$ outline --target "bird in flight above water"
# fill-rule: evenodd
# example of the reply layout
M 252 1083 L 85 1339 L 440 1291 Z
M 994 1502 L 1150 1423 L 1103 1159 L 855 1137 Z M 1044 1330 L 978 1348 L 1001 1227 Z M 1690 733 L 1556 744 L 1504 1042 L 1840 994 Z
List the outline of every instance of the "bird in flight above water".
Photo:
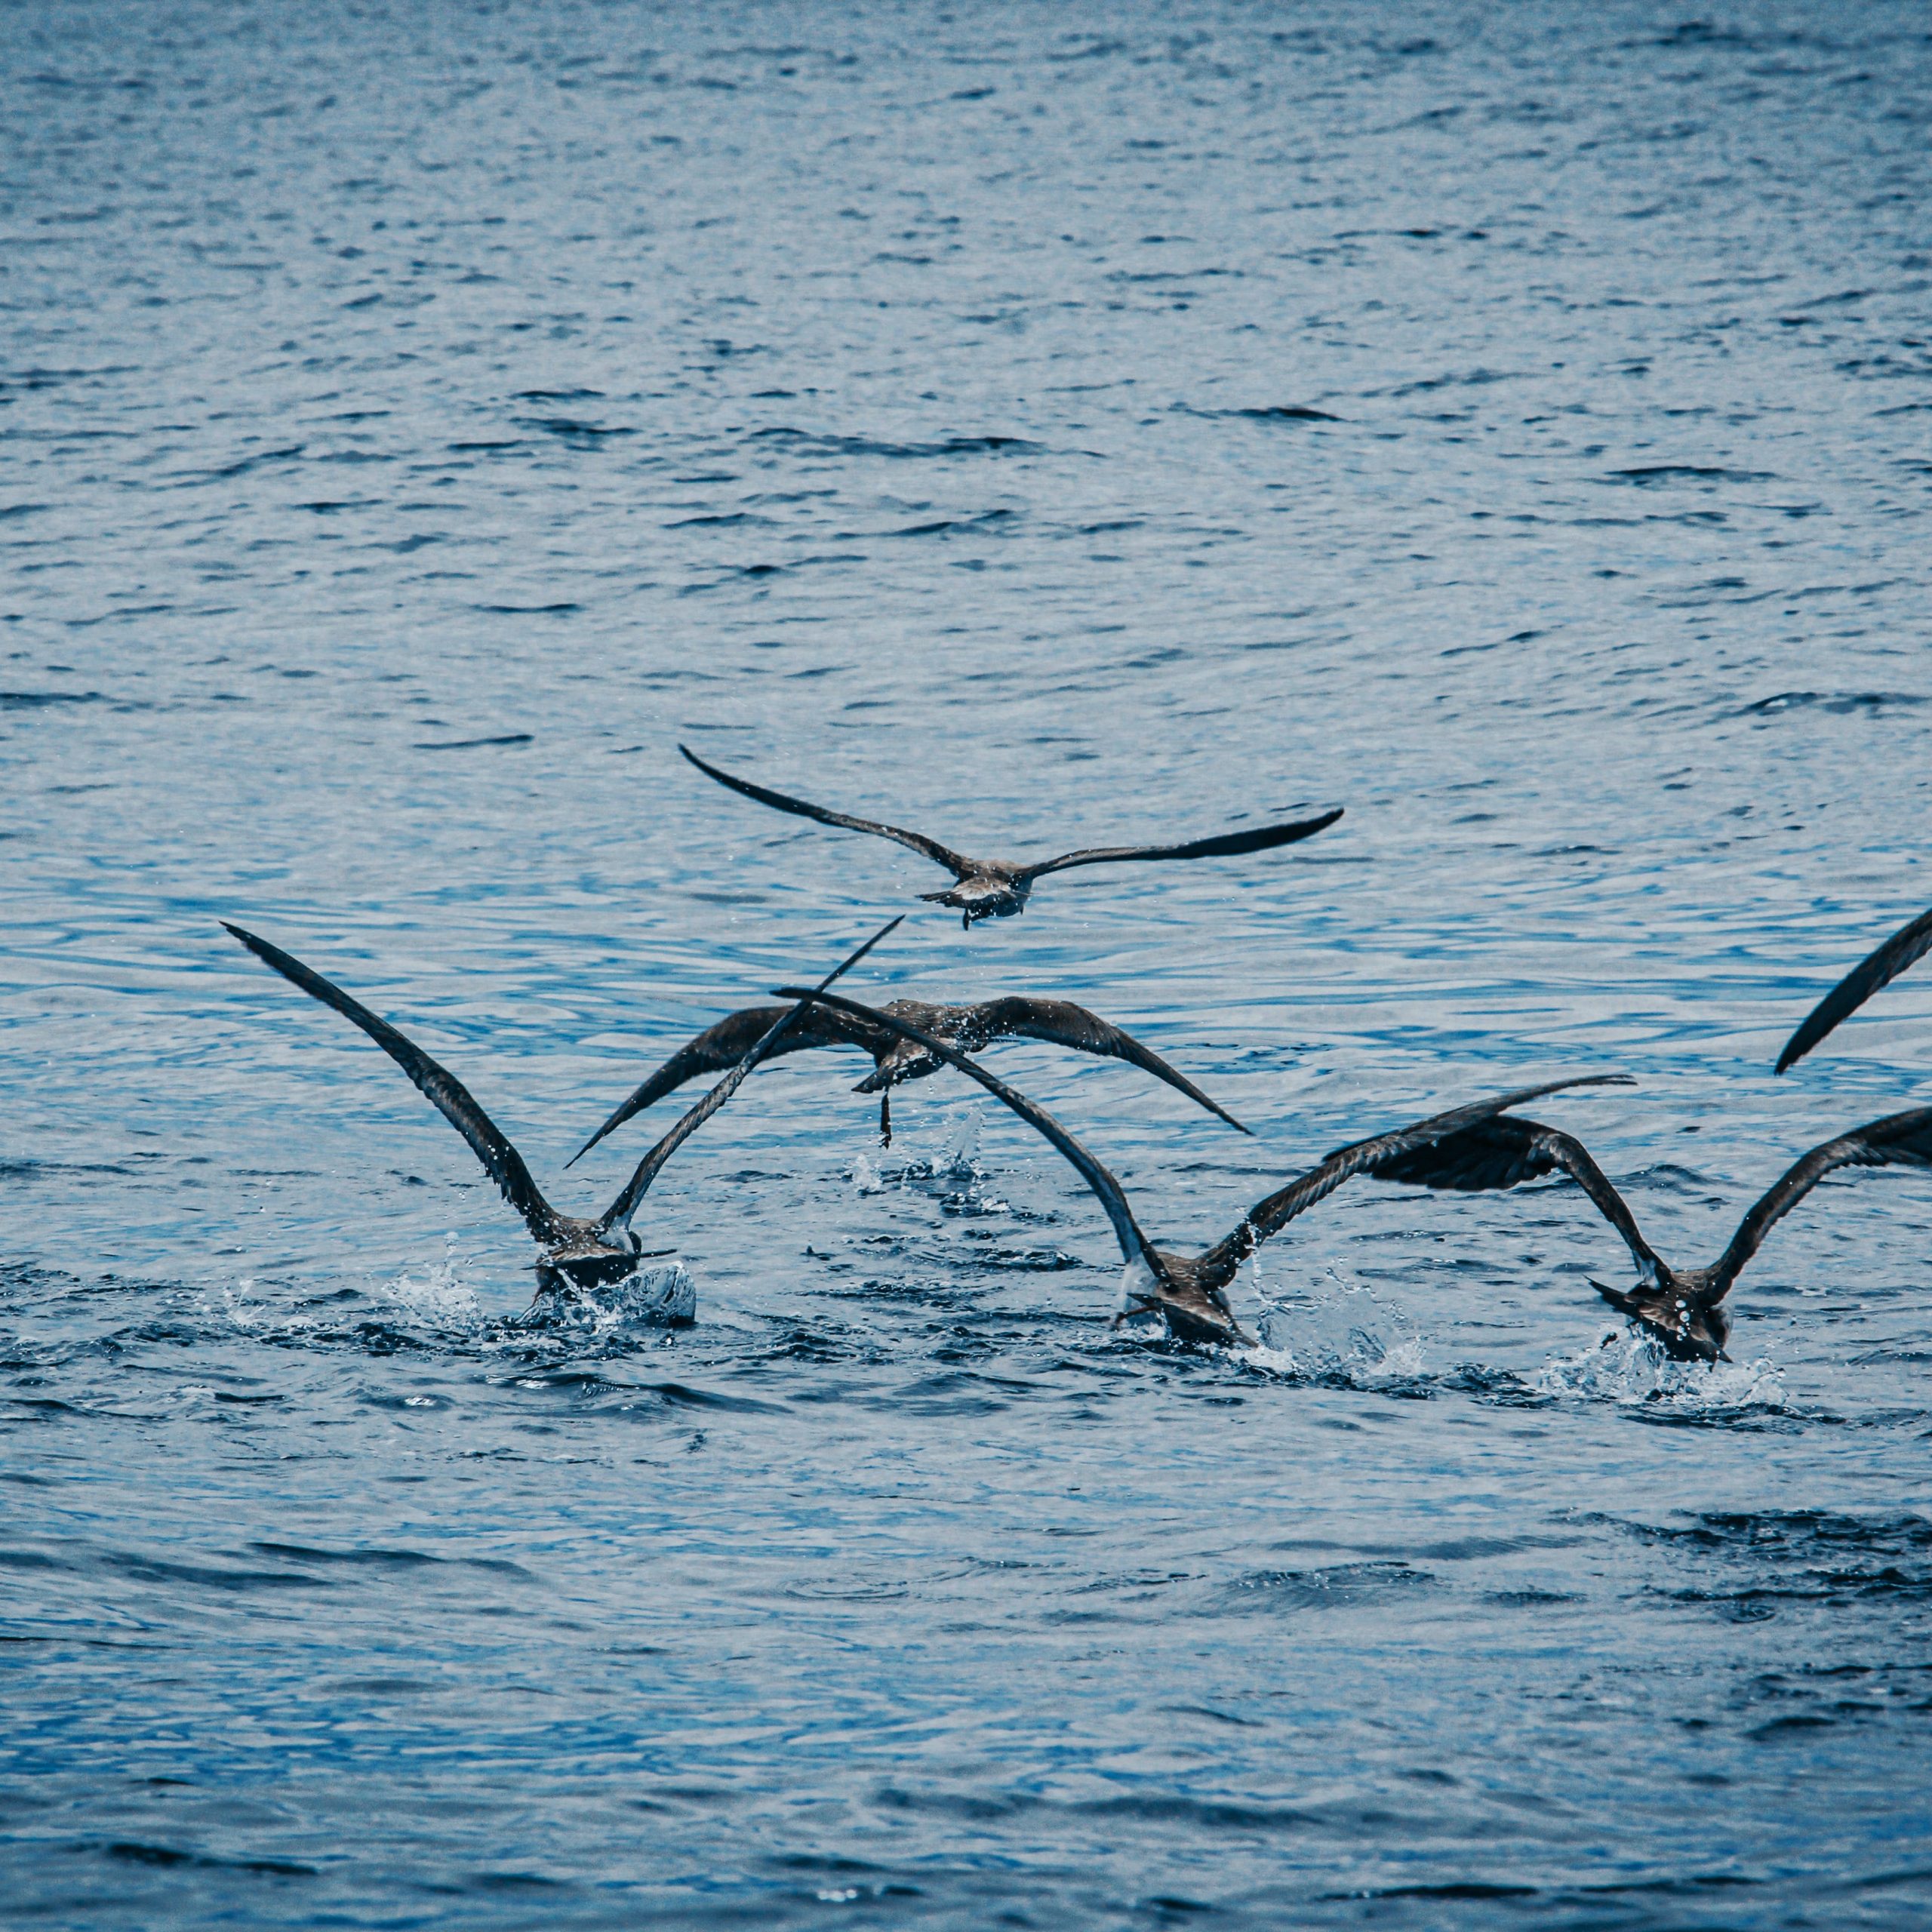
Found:
M 920 894 L 921 899 L 960 910 L 965 928 L 984 918 L 1009 917 L 1023 911 L 1034 881 L 1046 874 L 1079 866 L 1117 863 L 1163 861 L 1239 855 L 1297 842 L 1324 829 L 1344 815 L 1340 808 L 1309 820 L 1221 835 L 1177 845 L 1082 849 L 1033 864 L 969 858 L 921 834 L 832 811 L 761 786 L 725 773 L 681 745 L 685 758 L 725 787 L 777 810 L 833 826 L 888 838 L 918 852 L 953 873 L 956 884 L 945 891 Z
M 1251 1209 L 1233 1231 L 1198 1256 L 1182 1256 L 1155 1247 L 1140 1229 L 1118 1179 L 1044 1109 L 944 1042 L 895 1017 L 828 992 L 780 988 L 778 997 L 796 998 L 871 1019 L 967 1073 L 1041 1134 L 1077 1169 L 1106 1212 L 1126 1263 L 1125 1305 L 1116 1321 L 1140 1312 L 1158 1312 L 1176 1338 L 1192 1342 L 1248 1343 L 1253 1340 L 1235 1319 L 1226 1292 L 1242 1263 L 1260 1244 L 1355 1176 L 1375 1174 L 1397 1157 L 1543 1095 L 1574 1086 L 1632 1083 L 1626 1075 L 1589 1076 L 1533 1086 L 1490 1100 L 1473 1103 L 1340 1149 Z
M 538 1296 L 570 1284 L 581 1288 L 612 1283 L 630 1276 L 645 1254 L 629 1223 L 657 1174 L 676 1149 L 725 1102 L 804 1010 L 798 1005 L 779 1011 L 765 1032 L 749 1044 L 729 1071 L 646 1155 L 626 1186 L 601 1216 L 593 1220 L 560 1214 L 546 1199 L 520 1155 L 460 1081 L 392 1026 L 285 951 L 237 926 L 222 921 L 230 934 L 279 974 L 361 1029 L 389 1054 L 468 1143 L 509 1204 L 521 1215 L 541 1251 L 537 1265 Z M 863 957 L 901 921 L 896 918 L 851 954 L 821 984 L 822 991 Z
M 1604 1300 L 1635 1321 L 1675 1359 L 1709 1362 L 1722 1358 L 1732 1324 L 1724 1299 L 1771 1228 L 1827 1174 L 1843 1167 L 1932 1166 L 1932 1106 L 1896 1114 L 1865 1124 L 1816 1146 L 1795 1161 L 1748 1211 L 1718 1261 L 1707 1267 L 1678 1270 L 1661 1260 L 1644 1238 L 1627 1204 L 1584 1147 L 1571 1136 L 1529 1119 L 1489 1120 L 1386 1164 L 1377 1178 L 1433 1188 L 1471 1191 L 1508 1188 L 1559 1170 L 1574 1179 L 1623 1239 L 1637 1266 L 1638 1283 L 1628 1294 L 1591 1281 Z
M 1251 1131 L 1151 1050 L 1091 1012 L 1069 1002 L 1010 995 L 970 1005 L 943 1006 L 908 1000 L 891 1001 L 882 1008 L 966 1053 L 976 1053 L 992 1040 L 1008 1037 L 1032 1038 L 1128 1061 L 1162 1080 L 1243 1133 Z M 853 1091 L 880 1094 L 880 1133 L 885 1145 L 891 1143 L 891 1090 L 896 1084 L 936 1074 L 943 1062 L 908 1040 L 844 1013 L 814 1006 L 766 1053 L 768 1058 L 820 1047 L 847 1045 L 860 1048 L 873 1056 L 875 1068 Z M 691 1041 L 626 1098 L 573 1158 L 571 1164 L 614 1129 L 693 1078 L 731 1066 L 787 1009 L 751 1008 L 731 1015 Z
M 1932 949 L 1932 910 L 1916 918 L 1880 945 L 1826 995 L 1786 1043 L 1776 1063 L 1775 1073 L 1781 1074 L 1822 1041 L 1846 1017 Z

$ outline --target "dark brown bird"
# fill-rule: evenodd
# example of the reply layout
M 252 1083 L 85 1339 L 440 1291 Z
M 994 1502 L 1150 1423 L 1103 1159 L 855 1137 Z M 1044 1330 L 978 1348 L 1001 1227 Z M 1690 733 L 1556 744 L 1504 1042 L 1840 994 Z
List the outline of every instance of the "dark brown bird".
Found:
M 1897 931 L 1865 958 L 1820 1001 L 1787 1042 L 1777 1060 L 1774 1071 L 1780 1075 L 1827 1036 L 1842 1020 L 1932 949 L 1932 911 L 1927 911 Z
M 594 1220 L 560 1214 L 549 1204 L 518 1152 L 457 1078 L 389 1024 L 288 953 L 243 929 L 223 921 L 226 931 L 271 968 L 361 1029 L 389 1055 L 467 1142 L 509 1204 L 521 1215 L 541 1251 L 536 1265 L 539 1296 L 569 1283 L 580 1288 L 611 1283 L 627 1278 L 645 1256 L 629 1222 L 658 1173 L 678 1147 L 724 1103 L 803 1010 L 798 1005 L 783 1010 L 733 1065 L 729 1072 L 655 1145 L 606 1211 Z M 822 984 L 827 986 L 854 964 L 901 921 L 895 918 L 854 952 Z
M 1637 1285 L 1627 1294 L 1592 1281 L 1599 1294 L 1657 1340 L 1676 1360 L 1707 1361 L 1723 1358 L 1732 1322 L 1724 1300 L 1769 1230 L 1827 1174 L 1842 1167 L 1932 1166 L 1932 1106 L 1886 1116 L 1820 1144 L 1798 1159 L 1749 1211 L 1718 1260 L 1708 1267 L 1678 1270 L 1662 1260 L 1644 1237 L 1628 1204 L 1580 1143 L 1571 1136 L 1528 1119 L 1489 1120 L 1384 1164 L 1377 1178 L 1435 1188 L 1472 1191 L 1507 1188 L 1558 1170 L 1571 1177 L 1623 1238 L 1637 1266 Z
M 956 883 L 945 891 L 919 895 L 923 900 L 959 909 L 965 928 L 984 918 L 1010 917 L 1024 910 L 1034 880 L 1049 873 L 1079 866 L 1118 863 L 1164 861 L 1239 855 L 1297 842 L 1319 832 L 1344 815 L 1340 808 L 1309 820 L 1215 836 L 1177 845 L 1084 849 L 1032 864 L 969 858 L 921 834 L 835 811 L 765 788 L 725 773 L 681 745 L 679 749 L 688 761 L 726 787 L 777 810 L 836 826 L 888 838 L 923 854 L 953 873 Z
M 808 1001 L 875 1021 L 964 1072 L 1044 1136 L 1072 1164 L 1102 1204 L 1119 1243 L 1128 1270 L 1121 1319 L 1137 1312 L 1158 1312 L 1171 1334 L 1184 1341 L 1229 1343 L 1253 1341 L 1234 1317 L 1226 1292 L 1243 1262 L 1265 1241 L 1354 1176 L 1376 1173 L 1396 1157 L 1543 1095 L 1573 1086 L 1629 1083 L 1629 1075 L 1602 1075 L 1547 1083 L 1459 1108 L 1337 1150 L 1314 1168 L 1255 1205 L 1233 1231 L 1200 1255 L 1183 1256 L 1155 1247 L 1141 1230 L 1118 1179 L 1044 1109 L 943 1041 L 895 1017 L 831 994 L 780 988 L 779 996 Z
M 976 1053 L 995 1038 L 1034 1038 L 1128 1063 L 1154 1075 L 1244 1134 L 1251 1131 L 1151 1050 L 1087 1010 L 1069 1002 L 1011 996 L 964 1006 L 943 1006 L 907 1000 L 888 1001 L 881 1010 L 906 1020 L 964 1053 Z M 909 1040 L 848 1014 L 814 1005 L 766 1053 L 768 1059 L 819 1047 L 850 1045 L 871 1054 L 875 1069 L 852 1090 L 880 1094 L 880 1132 L 885 1145 L 891 1141 L 891 1088 L 937 1073 L 943 1063 Z M 690 1079 L 734 1064 L 787 1008 L 751 1008 L 730 1016 L 689 1042 L 625 1100 L 580 1151 L 571 1164 L 619 1126 Z

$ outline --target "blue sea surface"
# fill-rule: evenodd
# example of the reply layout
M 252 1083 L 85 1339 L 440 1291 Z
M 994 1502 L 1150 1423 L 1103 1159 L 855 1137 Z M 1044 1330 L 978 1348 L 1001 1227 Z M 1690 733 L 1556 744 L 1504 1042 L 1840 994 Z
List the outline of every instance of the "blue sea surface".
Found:
M 1445 1197 L 1355 1182 L 1263 1247 L 1233 1291 L 1257 1348 L 1177 1349 L 1111 1330 L 1121 1265 L 1097 1203 L 1045 1143 L 955 1072 L 898 1089 L 888 1148 L 856 1053 L 803 1053 L 759 1072 L 666 1168 L 637 1220 L 657 1289 L 695 1292 L 697 1324 L 667 1329 L 621 1296 L 531 1323 L 531 1244 L 460 1141 L 372 1044 L 233 945 L 217 918 L 258 930 L 368 1000 L 468 1081 L 567 1211 L 601 1207 L 679 1103 L 562 1164 L 622 1095 L 697 1030 L 832 963 L 894 911 L 914 915 L 846 983 L 860 998 L 1072 998 L 1128 1028 L 1257 1130 L 1247 1140 L 1133 1068 L 1020 1041 L 986 1052 L 1116 1169 L 1155 1238 L 1191 1248 L 1336 1145 L 1485 1093 L 1576 1073 L 1638 1076 L 1538 1104 L 1592 1149 L 1673 1260 L 1705 1262 L 1789 1159 L 1841 1128 L 1932 1098 L 1932 971 L 1907 975 L 1782 1080 L 1777 1046 L 1841 971 L 1932 898 L 1932 26 L 1918 5 L 1669 4 L 615 5 L 586 0 L 40 0 L 0 12 L 0 1897 L 20 1927 L 1910 1927 L 1932 1919 L 1932 1183 L 1909 1169 L 1835 1177 L 1778 1228 L 1740 1284 L 1729 1363 L 1660 1362 L 1595 1297 L 1629 1263 L 1574 1188 Z M 1336 827 L 1285 851 L 1046 878 L 1024 915 L 962 932 L 918 854 L 734 798 L 676 756 L 680 740 L 733 772 L 1000 857 L 1193 837 L 1345 805 Z

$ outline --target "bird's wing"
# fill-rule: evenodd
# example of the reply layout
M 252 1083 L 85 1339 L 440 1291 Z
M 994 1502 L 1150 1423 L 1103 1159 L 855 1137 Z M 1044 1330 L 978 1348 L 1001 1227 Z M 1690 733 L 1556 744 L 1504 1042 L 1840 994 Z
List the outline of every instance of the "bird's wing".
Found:
M 1234 856 L 1291 844 L 1312 836 L 1338 820 L 1344 814 L 1340 808 L 1312 819 L 1216 836 L 1174 845 L 1131 848 L 1081 849 L 1021 869 L 1016 877 L 1027 880 L 1072 867 L 1122 862 L 1148 862 Z
M 1502 1190 L 1559 1170 L 1574 1179 L 1625 1241 L 1640 1269 L 1654 1266 L 1657 1260 L 1623 1197 L 1587 1151 L 1574 1137 L 1538 1122 L 1521 1118 L 1496 1118 L 1398 1156 L 1374 1170 L 1377 1180 L 1460 1191 Z
M 724 786 L 771 808 L 838 827 L 886 837 L 928 857 L 963 879 L 971 873 L 973 863 L 935 840 L 909 830 L 843 814 L 785 795 L 727 774 L 681 745 L 679 749 L 687 760 Z
M 820 995 L 820 1003 L 878 1025 L 917 1044 L 968 1075 L 1038 1131 L 1075 1167 L 1100 1202 L 1111 1223 L 1125 1259 L 1130 1263 L 1143 1260 L 1151 1247 L 1136 1223 L 1121 1186 L 1111 1172 L 1042 1107 L 1003 1082 L 954 1047 L 888 1012 L 869 1008 L 838 995 Z
M 988 1039 L 1011 1035 L 1039 1039 L 1098 1056 L 1115 1057 L 1141 1069 L 1186 1095 L 1195 1103 L 1244 1134 L 1252 1132 L 1158 1055 L 1119 1028 L 1072 1002 L 1008 995 L 968 1009 L 968 1028 Z
M 1313 1168 L 1254 1206 L 1238 1227 L 1201 1257 L 1204 1273 L 1228 1280 L 1254 1248 L 1354 1176 L 1374 1172 L 1401 1155 L 1452 1135 L 1542 1095 L 1577 1086 L 1630 1083 L 1629 1075 L 1611 1075 L 1583 1077 L 1540 1084 L 1484 1101 L 1472 1103 L 1335 1151 Z
M 597 1225 L 600 1235 L 626 1226 L 661 1169 L 683 1142 L 729 1100 L 755 1066 L 770 1054 L 805 1010 L 801 1004 L 786 1009 L 746 1051 L 729 1072 L 661 1138 L 645 1157 Z M 821 992 L 857 963 L 903 921 L 903 915 L 888 922 L 834 969 L 820 983 Z
M 1865 1124 L 1812 1149 L 1795 1161 L 1749 1211 L 1724 1254 L 1711 1270 L 1712 1304 L 1721 1300 L 1773 1226 L 1795 1206 L 1825 1175 L 1841 1167 L 1932 1166 L 1932 1107 L 1909 1110 Z
M 1814 1048 L 1860 1006 L 1932 949 L 1932 911 L 1927 911 L 1891 936 L 1856 967 L 1819 1003 L 1785 1045 L 1776 1063 L 1775 1072 L 1781 1074 Z
M 571 1158 L 570 1167 L 616 1129 L 665 1096 L 701 1074 L 720 1072 L 734 1066 L 790 1009 L 781 1006 L 748 1008 L 728 1017 L 688 1043 L 628 1096 Z M 817 1020 L 797 1020 L 762 1056 L 767 1059 L 817 1047 L 842 1043 L 863 1044 L 848 1024 L 829 1024 L 832 1016 L 822 1015 Z
M 517 1151 L 462 1083 L 435 1060 L 346 993 L 278 947 L 235 925 L 222 921 L 230 934 L 280 974 L 361 1029 L 389 1054 L 468 1143 L 509 1204 L 521 1215 L 539 1243 L 549 1244 L 560 1235 L 557 1218 Z

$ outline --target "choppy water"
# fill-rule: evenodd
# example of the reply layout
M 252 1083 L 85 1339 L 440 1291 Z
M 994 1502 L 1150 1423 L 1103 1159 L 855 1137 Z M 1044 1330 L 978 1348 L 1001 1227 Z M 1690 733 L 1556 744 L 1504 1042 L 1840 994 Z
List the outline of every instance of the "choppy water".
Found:
M 1258 860 L 1051 879 L 1024 918 L 967 935 L 926 908 L 857 977 L 861 995 L 1058 994 L 1130 1025 L 1260 1129 L 1246 1143 L 1128 1070 L 1023 1044 L 992 1055 L 1114 1161 L 1162 1236 L 1201 1240 L 1337 1141 L 1524 1079 L 1623 1068 L 1642 1084 L 1549 1103 L 1625 1183 L 1666 1253 L 1700 1260 L 1792 1153 L 1929 1091 L 1932 978 L 1906 979 L 1790 1078 L 1770 1078 L 1775 1048 L 1825 984 L 1932 894 L 1926 857 L 1932 37 L 1911 5 L 1089 8 L 44 5 L 0 16 L 4 1079 L 4 1888 L 23 1924 L 777 1924 L 1918 1925 L 1930 1910 L 1932 1189 L 1909 1173 L 1830 1184 L 1777 1233 L 1741 1288 L 1733 1367 L 1663 1371 L 1611 1332 L 1586 1278 L 1622 1278 L 1615 1239 L 1567 1192 L 1443 1201 L 1357 1186 L 1265 1250 L 1238 1294 L 1269 1344 L 1252 1356 L 1161 1352 L 1107 1333 L 1118 1268 L 1096 1206 L 1045 1147 L 949 1077 L 903 1091 L 884 1154 L 851 1056 L 803 1056 L 760 1074 L 667 1171 L 639 1225 L 689 1273 L 700 1321 L 525 1326 L 528 1247 L 454 1137 L 371 1047 L 232 946 L 215 916 L 257 925 L 367 995 L 468 1078 L 550 1183 L 570 1149 L 658 1057 L 944 881 L 909 852 L 772 816 L 706 785 L 672 746 L 995 853 L 1184 833 L 1340 801 L 1336 831 Z M 564 1206 L 603 1199 L 650 1137 L 641 1121 L 556 1189 Z

